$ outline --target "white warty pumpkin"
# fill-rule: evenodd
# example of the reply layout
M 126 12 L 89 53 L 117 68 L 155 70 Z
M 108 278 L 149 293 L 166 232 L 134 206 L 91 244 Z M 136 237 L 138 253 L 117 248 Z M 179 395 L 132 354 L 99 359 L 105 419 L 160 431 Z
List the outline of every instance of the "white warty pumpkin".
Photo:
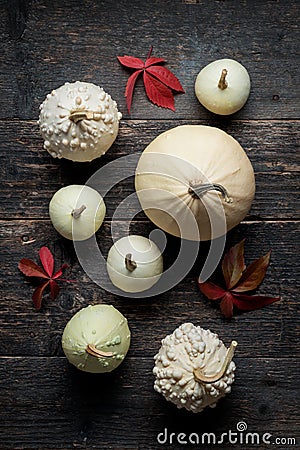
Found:
M 108 150 L 115 140 L 118 133 L 119 124 L 122 114 L 118 111 L 116 102 L 100 87 L 91 83 L 77 81 L 74 83 L 67 83 L 48 94 L 45 100 L 40 106 L 40 112 L 39 123 L 42 136 L 44 139 L 44 148 L 54 157 L 67 159 L 81 162 L 90 161 L 101 156 Z
M 206 406 L 215 407 L 219 399 L 229 393 L 234 379 L 235 364 L 232 360 L 236 344 L 234 340 L 228 350 L 218 336 L 209 330 L 205 330 L 199 326 L 195 326 L 191 323 L 185 323 L 163 339 L 161 348 L 155 358 L 155 365 L 153 372 L 156 377 L 154 389 L 179 408 L 184 408 L 195 413 L 201 412 Z

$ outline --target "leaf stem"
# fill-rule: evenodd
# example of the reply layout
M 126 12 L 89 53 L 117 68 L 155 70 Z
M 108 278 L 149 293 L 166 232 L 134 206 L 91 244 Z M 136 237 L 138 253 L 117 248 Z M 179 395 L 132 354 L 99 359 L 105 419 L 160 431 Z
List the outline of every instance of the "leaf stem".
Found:
M 78 219 L 82 213 L 86 208 L 85 204 L 84 206 L 83 204 L 81 207 L 73 210 L 71 214 L 75 219 Z
M 233 358 L 235 350 L 237 346 L 238 345 L 236 341 L 232 341 L 230 347 L 227 351 L 225 358 L 222 365 L 220 369 L 215 375 L 211 376 L 207 376 L 203 374 L 202 370 L 198 369 L 195 369 L 193 373 L 194 373 L 194 377 L 196 381 L 204 383 L 213 383 L 221 379 L 224 375 L 230 363 Z
M 153 50 L 153 46 L 151 44 L 151 46 L 148 53 L 147 58 L 148 59 L 149 59 L 151 55 Z

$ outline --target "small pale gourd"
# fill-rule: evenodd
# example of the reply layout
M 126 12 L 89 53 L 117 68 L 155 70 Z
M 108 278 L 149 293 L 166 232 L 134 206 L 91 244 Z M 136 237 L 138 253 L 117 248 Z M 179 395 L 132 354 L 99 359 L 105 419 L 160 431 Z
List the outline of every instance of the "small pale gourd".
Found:
M 70 185 L 62 188 L 53 195 L 49 205 L 49 212 L 50 218 L 55 229 L 64 237 L 71 240 L 81 241 L 90 238 L 100 227 L 104 219 L 106 211 L 106 207 L 103 198 L 97 191 L 90 187 L 85 185 Z
M 110 372 L 118 367 L 124 359 L 130 346 L 130 332 L 126 318 L 116 309 L 111 305 L 102 305 L 91 305 L 82 309 L 73 316 L 67 324 L 64 330 L 62 338 L 62 344 L 63 350 L 70 363 L 74 365 L 79 369 L 86 372 L 99 373 Z
M 191 323 L 185 323 L 179 327 L 171 334 L 162 339 L 162 345 L 158 353 L 155 357 L 155 365 L 153 372 L 156 377 L 154 389 L 179 408 L 184 408 L 194 413 L 200 413 L 206 406 L 215 407 L 219 399 L 230 393 L 234 378 L 235 364 L 232 360 L 237 343 L 233 340 L 228 350 L 217 335 Z
M 129 293 L 142 292 L 152 287 L 159 279 L 163 271 L 163 259 L 160 250 L 154 242 L 147 238 L 137 235 L 130 235 L 122 238 L 115 242 L 109 251 L 107 259 L 107 268 L 108 274 L 113 284 L 121 290 Z
M 142 154 L 137 165 L 135 180 L 135 186 L 140 203 L 146 214 L 154 224 L 170 234 L 181 237 L 185 239 L 207 241 L 225 235 L 227 231 L 239 224 L 247 214 L 251 206 L 255 191 L 255 183 L 253 167 L 242 147 L 233 137 L 218 128 L 200 125 L 186 125 L 173 128 L 161 134 L 148 145 Z
M 221 59 L 213 62 L 204 67 L 199 73 L 196 79 L 195 86 L 195 92 L 198 99 L 201 104 L 210 111 L 216 114 L 223 115 L 229 115 L 234 113 L 241 109 L 247 101 L 250 91 L 250 77 L 245 67 L 237 61 L 230 59 Z
M 44 140 L 44 148 L 54 157 L 67 159 L 81 162 L 90 161 L 101 156 L 108 150 L 115 140 L 118 133 L 119 124 L 122 114 L 118 111 L 116 102 L 100 87 L 91 83 L 77 81 L 74 83 L 67 83 L 48 94 L 45 100 L 40 106 L 39 124 L 42 136 Z

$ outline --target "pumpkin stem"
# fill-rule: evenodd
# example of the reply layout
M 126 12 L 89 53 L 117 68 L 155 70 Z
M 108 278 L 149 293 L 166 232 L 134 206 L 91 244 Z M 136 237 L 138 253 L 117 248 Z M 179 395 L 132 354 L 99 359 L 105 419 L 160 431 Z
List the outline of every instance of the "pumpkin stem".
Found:
M 227 351 L 224 361 L 220 369 L 216 374 L 212 376 L 208 376 L 204 375 L 201 369 L 195 369 L 193 373 L 196 381 L 204 383 L 212 383 L 216 382 L 221 379 L 224 375 L 230 363 L 233 358 L 235 350 L 237 346 L 238 345 L 236 341 L 232 341 L 230 347 Z
M 86 208 L 85 204 L 84 206 L 83 204 L 81 207 L 73 210 L 71 214 L 75 219 L 78 219 L 82 213 Z
M 128 271 L 133 272 L 137 267 L 137 263 L 133 260 L 132 259 L 132 255 L 131 253 L 127 253 L 125 257 L 125 264 Z
M 105 352 L 97 349 L 94 344 L 88 344 L 86 348 L 86 352 L 90 355 L 96 357 L 109 357 L 113 356 L 113 352 Z
M 227 72 L 227 70 L 225 69 L 223 69 L 219 80 L 218 87 L 219 88 L 222 90 L 226 89 L 228 85 L 228 84 L 225 78 L 226 78 Z
M 194 198 L 200 199 L 205 193 L 211 190 L 215 190 L 219 191 L 222 195 L 226 203 L 230 203 L 233 201 L 232 200 L 229 196 L 226 189 L 223 186 L 219 184 L 212 184 L 206 183 L 208 184 L 202 184 L 190 183 L 190 186 L 188 190 L 188 193 Z
M 74 110 L 73 112 L 72 110 L 68 118 L 76 124 L 79 122 L 83 120 L 99 120 L 101 117 L 100 113 L 95 112 L 86 110 Z

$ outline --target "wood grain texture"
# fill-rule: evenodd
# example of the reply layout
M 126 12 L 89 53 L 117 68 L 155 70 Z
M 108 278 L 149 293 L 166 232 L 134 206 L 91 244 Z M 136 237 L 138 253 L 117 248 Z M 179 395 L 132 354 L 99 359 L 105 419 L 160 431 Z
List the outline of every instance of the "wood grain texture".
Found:
M 48 218 L 48 207 L 51 197 L 60 187 L 70 184 L 84 184 L 96 171 L 112 161 L 123 156 L 138 154 L 159 134 L 175 126 L 183 124 L 201 124 L 217 126 L 230 134 L 239 141 L 245 150 L 253 165 L 256 178 L 256 195 L 248 219 L 300 219 L 299 197 L 299 121 L 248 121 L 244 122 L 227 120 L 203 121 L 122 121 L 119 134 L 114 144 L 104 156 L 89 163 L 74 163 L 70 161 L 53 159 L 43 148 L 43 142 L 36 122 L 15 121 L 0 121 L 0 162 L 2 169 L 2 195 L 0 200 L 1 216 L 5 218 Z M 116 208 L 123 199 L 134 192 L 134 179 L 125 179 L 108 193 L 105 199 L 107 206 L 107 217 L 111 218 Z M 118 169 L 121 179 L 128 163 Z M 132 165 L 132 176 L 136 166 Z
M 273 437 L 299 437 L 299 430 L 296 425 L 297 411 L 295 400 L 299 394 L 294 380 L 297 376 L 298 360 L 294 358 L 281 360 L 269 358 L 260 358 L 248 359 L 236 355 L 235 360 L 237 366 L 236 377 L 231 394 L 221 400 L 216 409 L 208 409 L 203 413 L 195 415 L 178 409 L 153 390 L 154 378 L 152 374 L 153 358 L 135 358 L 129 355 L 122 365 L 113 373 L 100 376 L 83 373 L 71 366 L 65 358 L 45 358 L 41 357 L 23 358 L 0 358 L 0 379 L 8 380 L 1 383 L 1 401 L 2 419 L 0 425 L 1 449 L 32 449 L 32 435 L 34 433 L 35 448 L 43 448 L 136 449 L 145 450 L 163 448 L 171 449 L 184 448 L 194 448 L 194 446 L 166 445 L 159 445 L 156 439 L 158 434 L 167 428 L 169 432 L 197 433 L 214 432 L 218 437 L 230 429 L 234 431 L 239 420 L 247 422 L 249 432 L 270 433 Z M 265 448 L 262 442 L 260 446 L 247 445 L 247 449 L 254 448 Z M 203 448 L 210 449 L 216 447 L 206 444 Z M 221 449 L 233 448 L 224 444 Z M 36 389 L 37 380 L 42 389 Z M 36 422 L 38 416 L 38 427 Z
M 236 338 L 240 343 L 239 354 L 249 357 L 279 356 L 286 358 L 294 356 L 297 351 L 297 337 L 299 333 L 297 275 L 299 271 L 299 263 L 293 256 L 298 253 L 297 246 L 298 222 L 272 223 L 252 223 L 242 224 L 228 235 L 227 248 L 246 236 L 246 259 L 248 263 L 262 255 L 272 248 L 272 262 L 265 280 L 260 288 L 261 293 L 282 297 L 281 301 L 261 310 L 237 315 L 229 322 L 222 318 L 218 306 L 204 297 L 199 291 L 196 281 L 207 254 L 209 246 L 205 244 L 200 247 L 199 256 L 189 275 L 169 291 L 152 298 L 140 299 L 130 299 L 112 294 L 93 283 L 79 265 L 71 242 L 59 237 L 49 222 L 27 221 L 1 221 L 0 255 L 3 270 L 7 275 L 1 286 L 5 293 L 2 302 L 0 321 L 0 353 L 4 355 L 53 356 L 62 353 L 60 340 L 62 332 L 67 322 L 75 312 L 89 304 L 110 303 L 119 309 L 128 319 L 133 335 L 131 350 L 133 356 L 148 356 L 154 354 L 164 336 L 183 322 L 191 321 L 218 332 L 227 343 Z M 33 308 L 31 297 L 35 285 L 18 271 L 17 263 L 23 256 L 38 260 L 38 249 L 43 245 L 48 245 L 53 250 L 58 265 L 66 262 L 71 265 L 66 274 L 68 278 L 77 280 L 75 284 L 61 284 L 61 294 L 55 302 L 46 297 L 42 311 L 37 313 Z M 106 222 L 97 234 L 101 253 L 106 257 L 112 243 L 110 223 Z M 165 267 L 171 266 L 177 256 L 180 243 L 178 239 L 169 236 L 164 256 Z M 148 236 L 154 227 L 148 222 L 139 221 L 132 224 L 131 233 Z M 122 237 L 126 231 L 126 225 L 120 221 L 117 225 L 116 238 Z M 36 239 L 35 243 L 28 245 L 21 245 L 24 240 Z M 218 276 L 219 283 L 222 278 Z
M 273 449 L 288 450 L 299 447 L 299 279 L 299 122 L 300 114 L 299 16 L 300 4 L 295 0 L 192 1 L 188 0 L 80 0 L 2 0 L 0 11 L 1 85 L 0 108 L 0 259 L 1 263 L 0 360 L 0 450 L 54 450 L 74 448 L 124 450 L 191 449 L 195 446 L 173 444 L 160 446 L 155 439 L 166 427 L 170 433 L 215 433 L 219 436 L 230 429 L 235 431 L 238 421 L 246 421 L 249 432 L 272 433 Z M 93 282 L 80 266 L 72 243 L 58 235 L 49 221 L 48 204 L 56 190 L 68 184 L 83 184 L 99 169 L 123 156 L 134 155 L 141 151 L 160 133 L 175 126 L 189 123 L 217 126 L 234 136 L 245 149 L 255 169 L 257 189 L 253 206 L 246 220 L 227 235 L 226 249 L 246 237 L 246 264 L 272 249 L 271 265 L 259 293 L 281 296 L 281 301 L 257 311 L 236 314 L 230 322 L 221 317 L 219 307 L 200 293 L 196 281 L 209 249 L 209 243 L 201 244 L 198 258 L 187 276 L 168 292 L 146 299 L 131 299 L 113 294 Z M 236 355 L 237 371 L 232 393 L 220 402 L 217 408 L 197 415 L 178 410 L 153 391 L 153 357 L 161 345 L 161 339 L 187 320 L 216 332 L 227 346 L 235 338 L 239 344 Z M 87 81 L 103 86 L 117 102 L 123 115 L 117 140 L 105 156 L 91 163 L 83 164 L 55 160 L 44 150 L 37 124 L 40 104 L 51 90 L 66 82 Z M 66 323 L 80 308 L 97 303 L 111 303 L 127 317 L 132 334 L 132 343 L 126 360 L 114 373 L 99 376 L 82 373 L 67 363 L 61 347 L 61 336 Z M 205 110 L 198 102 L 194 93 L 195 78 L 200 69 L 211 61 L 225 57 L 236 59 L 248 69 L 252 82 L 249 100 L 242 110 L 230 117 L 218 117 Z M 130 72 L 120 66 L 115 56 L 129 54 L 145 58 L 152 44 L 155 56 L 166 58 L 168 66 L 179 78 L 186 92 L 175 97 L 176 113 L 156 107 L 147 100 L 141 80 L 137 82 L 131 115 L 127 114 L 124 94 L 126 82 Z M 61 285 L 60 295 L 54 303 L 46 294 L 40 313 L 34 310 L 31 298 L 36 283 L 24 277 L 16 267 L 22 256 L 38 260 L 38 248 L 47 244 L 54 253 L 57 265 L 67 261 L 66 278 L 76 279 L 76 283 Z M 105 198 L 107 209 L 106 220 L 97 234 L 97 241 L 105 257 L 112 243 L 111 224 L 115 225 L 115 238 L 127 233 L 128 217 L 133 218 L 129 232 L 147 236 L 155 228 L 144 215 L 131 207 L 115 222 L 110 221 L 120 202 L 135 191 L 132 176 L 115 185 Z M 179 251 L 179 240 L 168 235 L 164 259 L 165 267 L 171 267 Z M 224 443 L 217 448 L 243 450 L 271 448 L 263 443 L 258 446 Z M 114 175 L 123 176 L 126 170 L 133 176 L 134 168 L 125 161 Z M 297 438 L 297 445 L 273 442 L 277 438 Z M 215 275 L 216 281 L 222 282 L 219 268 Z M 200 447 L 209 450 L 217 446 L 205 444 Z
M 252 0 L 223 2 L 202 0 L 194 4 L 185 4 L 183 0 L 154 0 L 142 2 L 138 0 L 123 0 L 116 2 L 112 0 L 70 0 L 67 5 L 63 0 L 54 1 L 5 0 L 3 13 L 3 29 L 1 35 L 3 53 L 2 86 L 3 94 L 0 104 L 0 118 L 34 119 L 38 113 L 38 107 L 48 92 L 67 81 L 87 81 L 102 85 L 118 103 L 121 111 L 127 116 L 124 93 L 128 72 L 118 64 L 117 55 L 132 54 L 145 59 L 150 46 L 154 45 L 154 54 L 167 60 L 168 66 L 179 78 L 186 92 L 176 97 L 176 113 L 155 107 L 148 102 L 140 79 L 135 93 L 132 108 L 131 118 L 208 119 L 213 117 L 198 102 L 194 93 L 194 81 L 200 69 L 213 60 L 228 57 L 239 60 L 248 69 L 252 82 L 251 94 L 247 105 L 234 118 L 270 119 L 278 118 L 299 119 L 299 71 L 297 43 L 299 39 L 299 2 L 293 1 Z

